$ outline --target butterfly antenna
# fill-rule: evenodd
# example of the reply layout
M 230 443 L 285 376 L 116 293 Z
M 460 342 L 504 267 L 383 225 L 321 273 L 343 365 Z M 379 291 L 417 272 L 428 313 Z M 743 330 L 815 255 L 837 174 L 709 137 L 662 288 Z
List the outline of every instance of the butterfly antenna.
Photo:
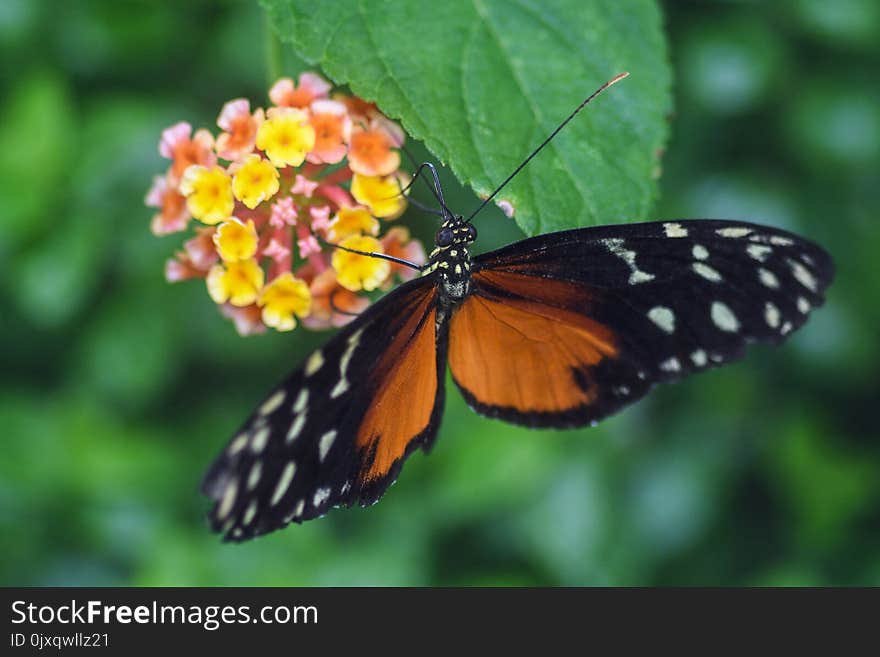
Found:
M 415 182 L 425 168 L 430 169 L 434 183 L 433 185 L 425 177 L 423 179 L 433 195 L 448 216 L 452 216 L 451 212 L 445 203 L 438 175 L 436 169 L 432 163 L 426 162 L 419 164 L 407 147 L 402 145 L 401 148 L 407 156 L 414 167 L 416 167 L 416 171 L 411 181 L 402 191 L 409 189 Z
M 606 89 L 629 75 L 628 71 L 617 75 L 602 85 L 582 102 L 512 173 L 476 208 L 467 219 L 466 223 L 470 223 L 474 216 L 486 206 L 559 132 L 591 101 L 598 95 Z

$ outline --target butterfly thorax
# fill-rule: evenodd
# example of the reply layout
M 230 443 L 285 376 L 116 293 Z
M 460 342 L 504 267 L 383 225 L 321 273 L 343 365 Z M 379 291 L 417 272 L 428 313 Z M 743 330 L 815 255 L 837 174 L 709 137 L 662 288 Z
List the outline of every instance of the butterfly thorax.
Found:
M 457 305 L 469 294 L 471 282 L 471 258 L 468 246 L 476 239 L 476 231 L 472 225 L 463 221 L 461 217 L 451 217 L 444 220 L 435 238 L 435 248 L 431 253 L 423 275 L 438 272 L 441 299 L 445 305 Z

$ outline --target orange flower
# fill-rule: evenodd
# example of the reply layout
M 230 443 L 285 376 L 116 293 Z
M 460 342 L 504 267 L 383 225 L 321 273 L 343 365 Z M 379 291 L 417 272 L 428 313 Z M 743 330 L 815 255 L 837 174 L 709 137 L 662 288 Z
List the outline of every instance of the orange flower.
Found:
M 192 238 L 184 243 L 184 248 L 189 259 L 196 267 L 206 273 L 212 265 L 216 263 L 218 259 L 218 255 L 214 243 L 215 227 L 201 226 L 196 228 L 196 235 Z
M 174 257 L 167 260 L 165 266 L 165 278 L 169 283 L 178 282 L 194 278 L 204 278 L 206 274 L 205 270 L 201 269 L 194 264 L 186 252 L 180 251 Z
M 376 116 L 380 114 L 379 110 L 375 103 L 366 101 L 358 97 L 339 93 L 341 94 L 334 94 L 333 99 L 343 103 L 346 107 L 351 118 L 357 120 L 361 120 L 368 123 Z
M 330 268 L 314 276 L 311 265 L 306 265 L 297 271 L 297 276 L 310 281 L 310 289 L 312 297 L 311 314 L 302 320 L 303 326 L 313 330 L 344 326 L 355 318 L 354 316 L 364 311 L 370 304 L 369 300 L 354 293 L 344 288 L 338 284 L 335 272 Z
M 348 142 L 351 134 L 351 122 L 343 104 L 332 100 L 317 100 L 311 105 L 312 113 L 310 121 L 315 131 L 315 144 L 306 159 L 310 162 L 318 164 L 324 163 L 333 164 L 340 162 L 346 155 Z
M 199 165 L 210 168 L 216 163 L 216 157 L 213 150 L 214 141 L 212 135 L 205 129 L 198 130 L 191 139 L 192 127 L 188 122 L 180 122 L 163 131 L 159 146 L 159 152 L 161 156 L 173 160 L 169 173 L 173 181 L 179 181 L 187 168 L 192 165 Z
M 161 208 L 159 212 L 154 215 L 151 222 L 151 231 L 157 236 L 181 231 L 186 228 L 190 215 L 186 205 L 186 198 L 177 189 L 175 185 L 169 184 L 168 176 L 155 176 L 153 183 L 145 198 L 145 204 L 149 207 Z
M 262 321 L 262 312 L 260 308 L 256 303 L 241 307 L 236 307 L 229 303 L 225 303 L 220 306 L 221 313 L 226 317 L 232 320 L 237 332 L 243 337 L 248 335 L 265 333 L 266 327 Z
M 411 239 L 410 231 L 405 226 L 393 226 L 380 241 L 385 254 L 412 262 L 421 265 L 426 262 L 426 254 L 420 241 Z M 385 285 L 390 287 L 392 275 L 397 274 L 403 282 L 410 280 L 419 275 L 418 271 L 407 266 L 391 262 L 391 275 Z
M 366 176 L 377 177 L 390 175 L 400 167 L 400 156 L 397 151 L 393 150 L 394 142 L 387 131 L 377 126 L 362 130 L 356 130 L 352 135 L 348 156 L 349 166 L 353 172 Z
M 216 150 L 219 157 L 229 160 L 235 160 L 239 159 L 253 150 L 258 129 L 264 119 L 263 109 L 259 108 L 251 115 L 250 108 L 250 102 L 246 99 L 241 98 L 227 102 L 223 107 L 217 121 L 217 125 L 225 131 L 219 135 L 216 142 Z
M 285 107 L 308 108 L 313 101 L 322 98 L 326 98 L 331 86 L 325 79 L 316 74 L 307 72 L 300 74 L 299 83 L 297 87 L 291 78 L 281 78 L 273 85 L 269 92 L 270 99 L 276 106 Z

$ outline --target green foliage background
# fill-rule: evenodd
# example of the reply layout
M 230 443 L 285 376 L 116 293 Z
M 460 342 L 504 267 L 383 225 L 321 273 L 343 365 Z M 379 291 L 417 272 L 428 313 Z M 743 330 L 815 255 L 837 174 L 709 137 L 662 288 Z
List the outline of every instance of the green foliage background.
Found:
M 222 545 L 206 530 L 197 484 L 206 464 L 257 399 L 325 335 L 300 332 L 242 340 L 217 314 L 201 284 L 165 285 L 161 266 L 179 238 L 153 239 L 142 200 L 152 174 L 163 166 L 155 149 L 161 129 L 180 119 L 211 126 L 223 102 L 239 95 L 263 102 L 267 87 L 264 15 L 256 4 L 240 2 L 140 3 L 7 0 L 0 5 L 0 56 L 8 73 L 0 83 L 0 336 L 3 347 L 0 400 L 0 584 L 38 585 L 647 584 L 880 584 L 880 432 L 877 428 L 880 218 L 880 7 L 873 1 L 779 3 L 670 3 L 664 8 L 677 96 L 655 217 L 746 218 L 783 226 L 811 236 L 834 253 L 840 271 L 826 306 L 782 349 L 753 348 L 746 362 L 666 387 L 595 429 L 557 433 L 524 431 L 474 416 L 452 390 L 440 439 L 431 457 L 415 456 L 378 507 L 334 511 L 326 518 L 239 546 Z M 480 217 L 481 248 L 493 248 L 518 237 L 517 228 L 493 209 Z M 467 210 L 477 199 L 447 175 L 453 205 Z M 432 220 L 414 213 L 409 224 L 430 237 Z M 296 71 L 296 58 L 284 53 L 284 69 Z

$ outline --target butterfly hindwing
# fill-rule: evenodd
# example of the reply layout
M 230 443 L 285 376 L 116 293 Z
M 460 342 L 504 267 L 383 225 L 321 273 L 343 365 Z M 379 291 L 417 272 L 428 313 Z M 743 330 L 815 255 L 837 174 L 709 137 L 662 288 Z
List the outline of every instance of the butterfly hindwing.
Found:
M 442 411 L 445 364 L 444 334 L 438 339 L 436 324 L 436 285 L 430 276 L 406 283 L 376 303 L 313 354 L 262 402 L 214 463 L 203 481 L 203 491 L 216 501 L 209 515 L 214 529 L 231 540 L 242 540 L 324 514 L 332 506 L 374 503 L 394 481 L 406 456 L 419 446 L 427 447 L 435 436 Z
M 483 414 L 530 426 L 575 426 L 598 420 L 642 396 L 654 384 L 737 359 L 750 341 L 780 342 L 805 321 L 811 309 L 823 303 L 822 293 L 834 274 L 829 256 L 818 246 L 784 231 L 741 222 L 711 221 L 676 221 L 601 227 L 560 232 L 524 240 L 475 259 L 472 292 L 451 319 L 449 357 L 453 377 L 472 407 Z

